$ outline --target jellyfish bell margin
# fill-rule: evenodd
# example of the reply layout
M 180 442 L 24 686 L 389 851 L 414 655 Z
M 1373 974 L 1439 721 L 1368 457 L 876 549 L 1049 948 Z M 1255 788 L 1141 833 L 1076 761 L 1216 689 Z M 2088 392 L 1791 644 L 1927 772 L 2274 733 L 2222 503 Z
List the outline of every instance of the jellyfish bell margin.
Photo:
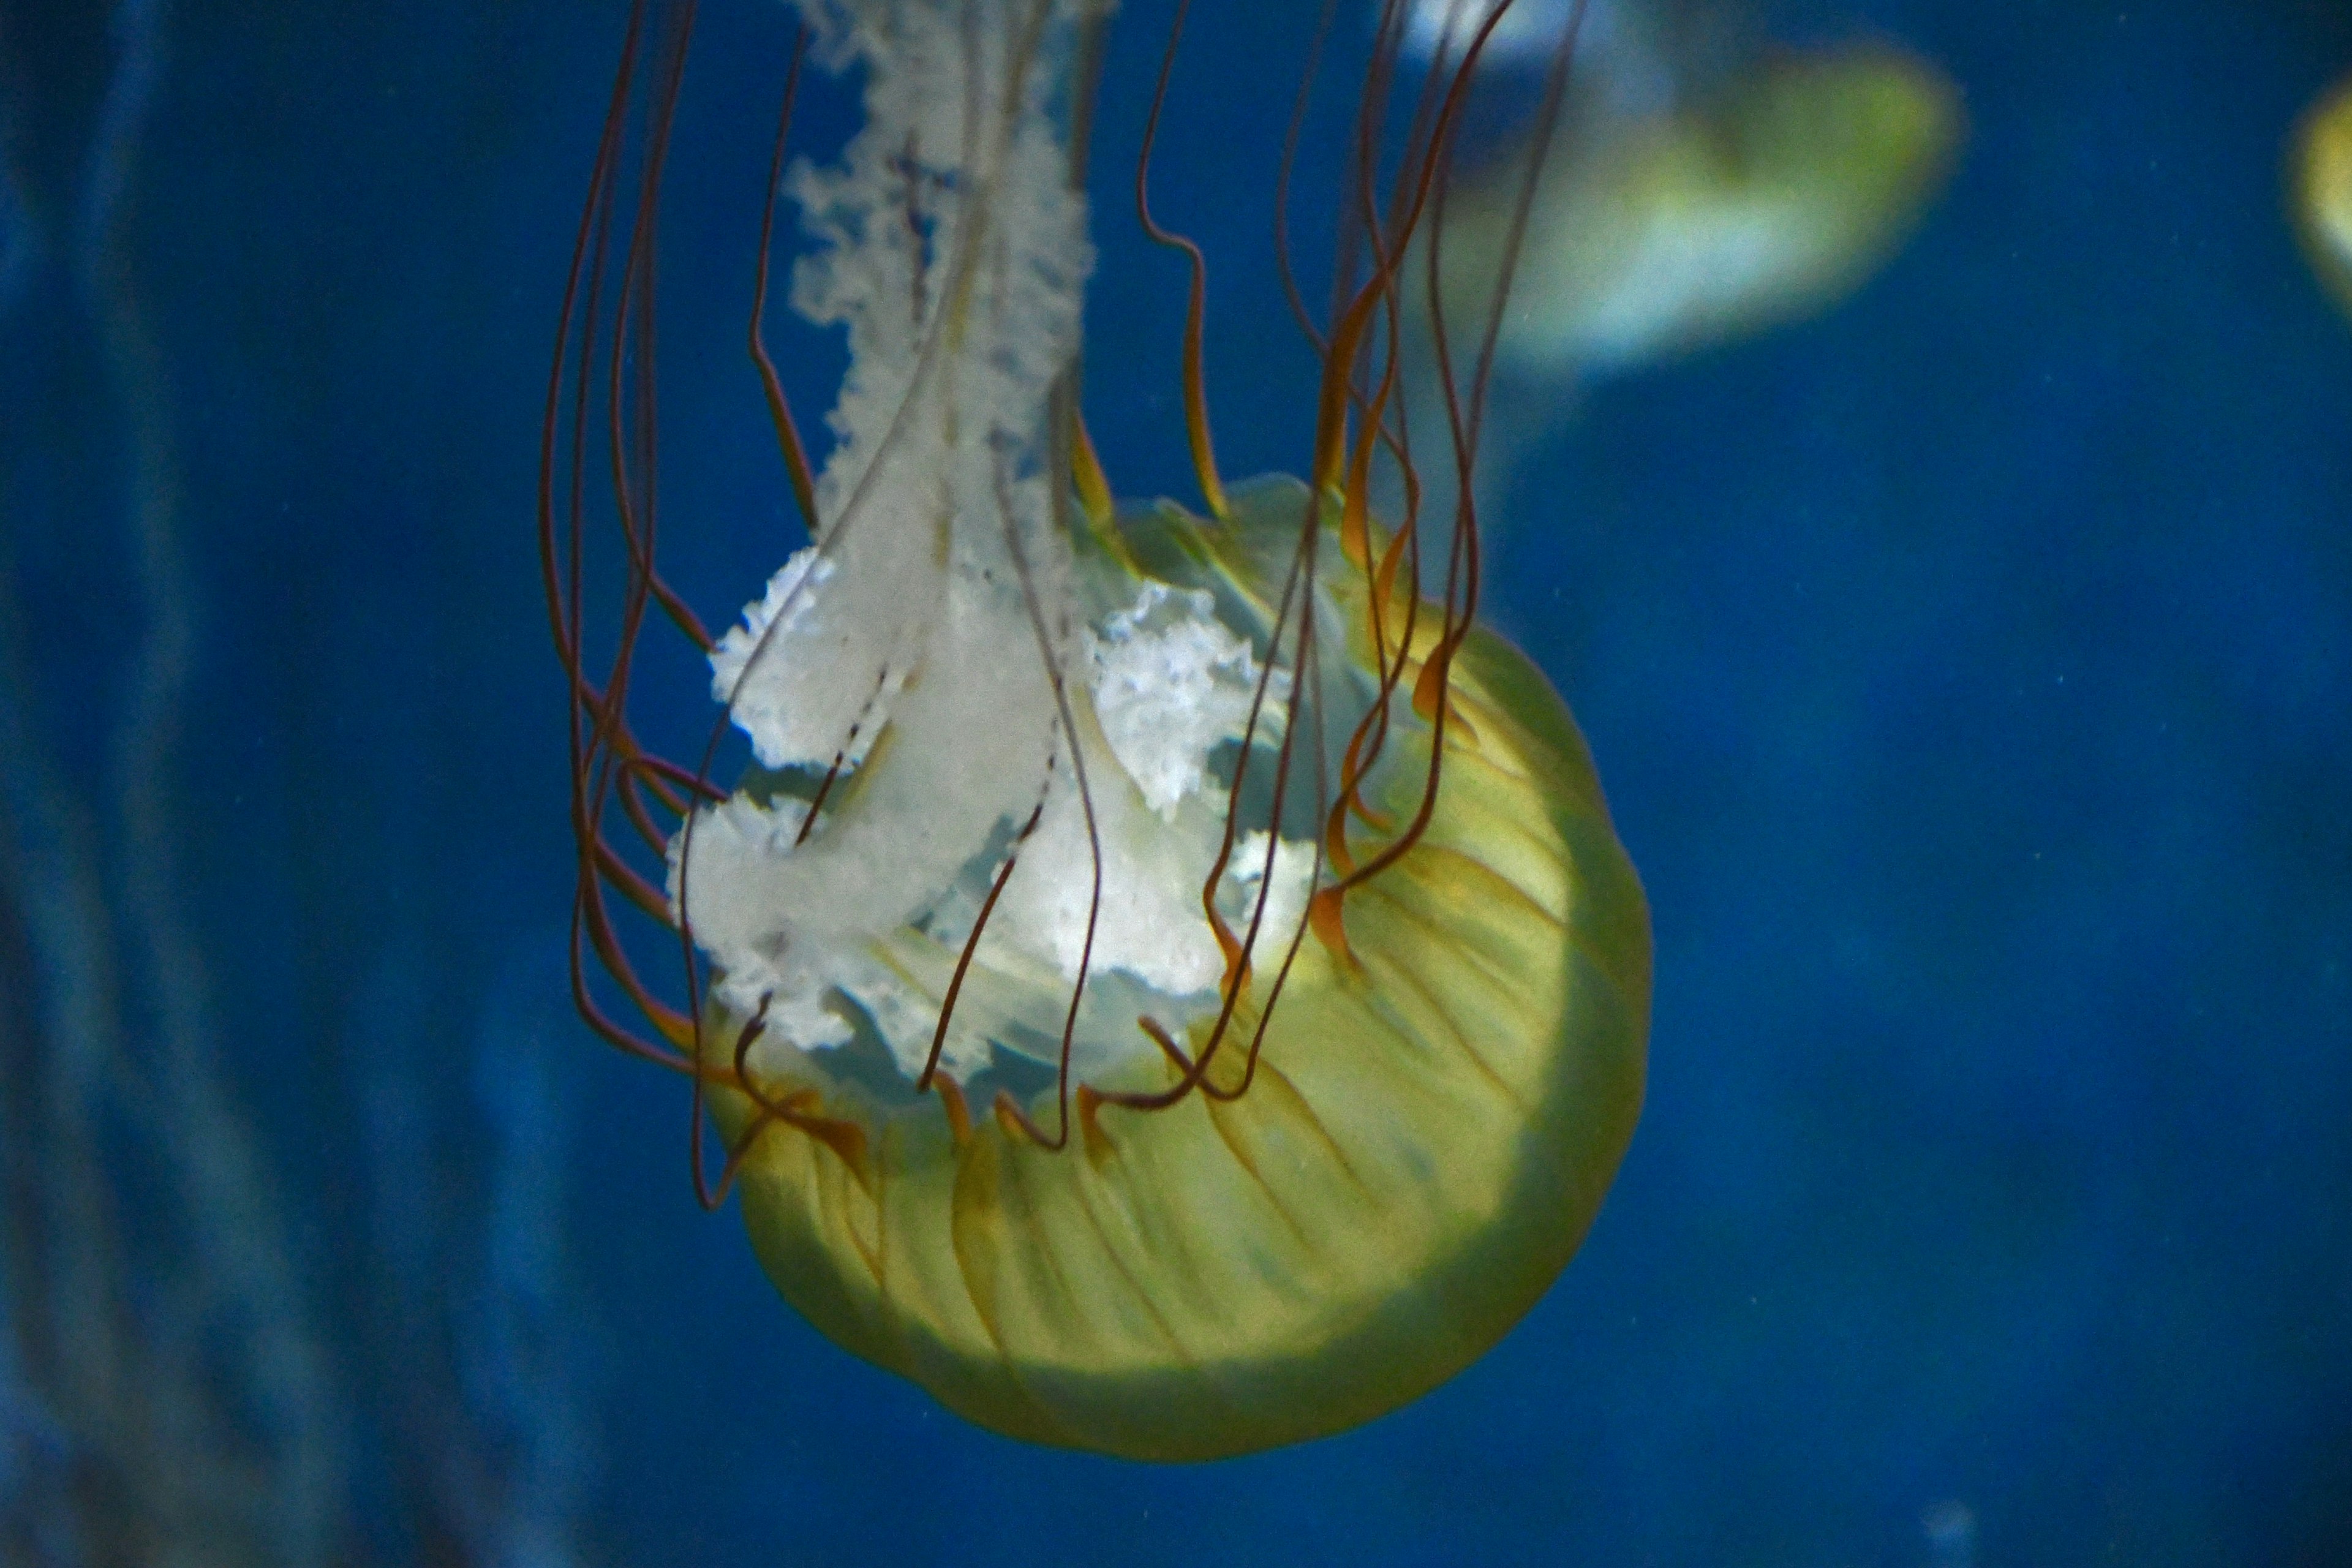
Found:
M 1451 139 L 1490 18 L 1403 83 L 1390 7 L 1357 110 L 1354 246 L 1343 247 L 1328 321 L 1304 322 L 1322 370 L 1306 479 L 1221 479 L 1203 393 L 1202 255 L 1150 212 L 1149 162 L 1184 22 L 1173 26 L 1133 191 L 1141 226 L 1189 263 L 1184 430 L 1209 509 L 1117 505 L 1076 412 L 1079 304 L 1093 257 L 1073 145 L 1105 14 L 1081 0 L 866 0 L 803 8 L 816 59 L 861 68 L 866 122 L 834 163 L 785 177 L 811 239 L 793 291 L 803 317 L 845 329 L 852 356 L 823 468 L 812 466 L 761 341 L 766 256 L 757 265 L 751 343 L 811 537 L 724 636 L 710 636 L 657 569 L 652 231 L 692 12 L 635 10 L 576 246 L 541 445 L 541 562 L 571 702 L 576 1002 L 599 1034 L 687 1079 L 699 1194 L 740 1193 L 751 1241 L 777 1289 L 825 1334 L 988 1428 L 1041 1443 L 1165 1461 L 1215 1458 L 1347 1429 L 1418 1396 L 1481 1355 L 1536 1301 L 1582 1241 L 1631 1137 L 1642 1098 L 1650 988 L 1648 910 L 1571 717 L 1538 668 L 1478 621 L 1472 461 L 1507 266 L 1481 320 L 1434 331 L 1449 429 L 1420 432 L 1425 479 L 1396 396 L 1403 258 L 1442 201 Z M 698 768 L 661 760 L 638 741 L 627 703 L 640 641 L 663 620 L 710 663 L 720 713 Z M 632 959 L 623 904 L 671 933 L 688 1002 L 666 1002 Z M 725 726 L 741 729 L 757 761 L 730 791 L 709 776 Z M 1364 502 L 1377 462 L 1403 473 L 1402 516 L 1376 520 Z M 1412 127 L 1376 166 L 1395 105 Z M 706 1113 L 723 1152 L 714 1176 L 701 1151 Z

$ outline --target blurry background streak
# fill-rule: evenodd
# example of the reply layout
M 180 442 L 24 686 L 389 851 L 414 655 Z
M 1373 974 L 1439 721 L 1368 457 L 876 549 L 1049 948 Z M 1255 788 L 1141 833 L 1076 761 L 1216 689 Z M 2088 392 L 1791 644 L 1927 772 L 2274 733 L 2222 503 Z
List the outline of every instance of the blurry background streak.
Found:
M 71 182 L 30 194 L 12 169 L 12 213 L 27 233 L 21 297 L 85 321 L 99 394 L 117 412 L 119 486 L 134 591 L 128 688 L 97 793 L 69 776 L 43 742 L 16 605 L 9 605 L 4 755 L 16 835 L 5 864 L 37 978 L 19 994 L 45 1004 L 11 1029 L 9 1277 L 26 1406 L 37 1412 L 39 1447 L 16 1465 L 17 1536 L 28 1552 L 106 1561 L 149 1555 L 182 1540 L 217 1540 L 231 1560 L 320 1561 L 322 1505 L 340 1463 L 317 1346 L 299 1317 L 274 1196 L 256 1168 L 250 1136 L 220 1085 L 204 963 L 177 911 L 177 839 L 167 815 L 194 627 L 185 589 L 171 408 L 123 238 L 138 153 L 161 67 L 160 6 L 142 0 L 118 12 L 108 41 L 113 62 Z M 40 503 L 21 492 L 10 498 L 13 525 Z M 249 1400 L 249 1421 L 221 1396 L 224 1384 Z M 72 478 L 24 475 L 62 489 Z
M 237 803 L 183 793 L 191 689 L 207 631 L 186 525 L 173 375 L 155 332 L 137 242 L 153 106 L 169 65 L 163 6 L 132 0 L 105 17 L 45 5 L 0 8 L 0 347 L 8 368 L 0 437 L 0 1556 L 24 1563 L 562 1563 L 573 1555 L 590 1449 L 572 1386 L 583 1328 L 562 1283 L 565 1095 L 552 1091 L 533 1000 L 561 980 L 519 940 L 501 1004 L 488 1008 L 438 1102 L 398 1092 L 423 1071 L 425 1018 L 394 1003 L 367 1045 L 368 1092 L 339 1085 L 311 1108 L 331 1149 L 373 1188 L 373 1226 L 356 1234 L 360 1290 L 339 1303 L 325 1297 L 321 1227 L 257 1136 L 254 1119 L 223 1047 L 208 947 L 248 938 L 250 926 L 190 920 L 185 849 L 205 837 L 200 813 Z M 114 580 L 105 616 L 68 644 L 79 668 L 61 682 L 48 639 L 76 633 L 27 610 L 66 556 Z M 394 1376 L 365 1352 L 386 1339 L 414 1352 Z M 219 783 L 217 736 L 194 752 L 199 777 Z M 433 983 L 393 958 L 394 985 Z M 372 1139 L 352 1131 L 364 1099 Z

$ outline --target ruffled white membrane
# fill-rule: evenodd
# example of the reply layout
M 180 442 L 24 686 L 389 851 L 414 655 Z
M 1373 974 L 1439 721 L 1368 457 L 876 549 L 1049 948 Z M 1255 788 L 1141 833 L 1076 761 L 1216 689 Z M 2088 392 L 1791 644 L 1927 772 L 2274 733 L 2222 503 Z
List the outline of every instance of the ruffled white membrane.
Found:
M 846 326 L 852 366 L 830 423 L 838 440 L 818 485 L 819 542 L 792 558 L 713 652 L 714 686 L 764 768 L 809 782 L 839 769 L 804 842 L 807 806 L 789 793 L 744 793 L 700 812 L 671 845 L 671 896 L 717 968 L 717 1000 L 740 1018 L 766 1004 L 770 1037 L 809 1048 L 842 1046 L 870 1028 L 910 1076 L 929 1055 L 949 973 L 1006 856 L 1017 856 L 960 997 L 943 1062 L 960 1079 L 987 1065 L 997 1046 L 1053 1060 L 1083 957 L 1089 975 L 1076 1064 L 1081 1072 L 1153 1047 L 1133 1021 L 1147 1011 L 1174 1029 L 1215 1003 L 1223 961 L 1201 900 L 1224 837 L 1227 798 L 1215 764 L 1243 734 L 1261 674 L 1251 643 L 1220 620 L 1211 595 L 1144 580 L 1130 601 L 1087 613 L 1047 481 L 1049 397 L 1076 354 L 1083 283 L 1092 265 L 1081 197 L 1069 189 L 1055 89 L 1091 0 L 803 0 L 825 59 L 865 70 L 867 121 L 835 169 L 797 168 L 790 182 L 816 245 L 795 276 L 794 304 L 813 321 Z M 1280 951 L 1301 918 L 1313 865 L 1306 845 L 1276 844 L 1259 951 Z M 1215 898 L 1244 929 L 1269 863 L 1268 837 L 1239 837 Z

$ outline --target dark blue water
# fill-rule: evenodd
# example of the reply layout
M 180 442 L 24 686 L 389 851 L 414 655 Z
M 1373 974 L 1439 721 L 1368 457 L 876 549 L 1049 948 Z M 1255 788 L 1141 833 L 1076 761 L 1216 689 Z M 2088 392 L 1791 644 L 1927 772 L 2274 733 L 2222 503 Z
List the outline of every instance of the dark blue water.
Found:
M 1591 1244 L 1499 1349 L 1433 1396 L 1352 1435 L 1256 1458 L 1171 1471 L 1037 1450 L 975 1430 L 824 1342 L 775 1300 L 730 1215 L 694 1205 L 682 1089 L 598 1046 L 571 1016 L 562 962 L 570 884 L 562 694 L 537 582 L 531 517 L 538 422 L 562 272 L 620 30 L 614 5 L 173 4 L 128 21 L 14 0 L 0 5 L 0 98 L 15 205 L 0 220 L 0 541 L 9 858 L 0 860 L 9 1236 L 0 1520 L 70 1562 L 33 1521 L 249 1454 L 268 1482 L 298 1489 L 340 1561 L 1961 1564 L 2330 1564 L 2352 1561 L 2352 339 L 2309 277 L 2281 212 L 2281 150 L 2296 113 L 2352 60 L 2352 21 L 2332 5 L 1864 5 L 1859 16 L 1958 79 L 1972 129 L 1948 194 L 1884 274 L 1826 318 L 1592 389 L 1510 489 L 1488 603 L 1577 708 L 1655 912 L 1657 995 L 1649 1109 Z M 722 621 L 797 540 L 739 332 L 786 24 L 768 0 L 709 0 L 666 209 L 663 482 L 681 591 Z M 1267 178 L 1310 18 L 1203 0 L 1154 196 L 1212 250 L 1210 387 L 1227 473 L 1299 467 L 1313 383 L 1266 251 Z M 1118 204 L 1163 13 L 1138 0 L 1109 60 L 1088 414 L 1121 490 L 1189 494 L 1175 374 L 1181 264 L 1142 245 Z M 96 1256 L 121 1277 L 86 1303 L 116 1357 L 233 1436 L 228 1450 L 150 1419 L 95 1428 L 42 1397 L 68 1260 Z M 110 1228 L 59 1228 L 71 1152 L 39 1104 L 68 1037 L 116 1042 L 127 1064 L 90 1092 Z M 828 405 L 839 349 L 782 321 L 775 337 L 806 421 Z M 646 679 L 699 737 L 702 685 L 683 659 Z M 807 134 L 839 135 L 845 100 L 814 87 Z M 226 1148 L 242 1160 L 204 1200 L 187 1169 Z M 110 997 L 111 1021 L 74 1035 L 67 1001 Z M 1816 37 L 1844 26 L 1821 4 L 1781 25 Z M 283 1540 L 233 1560 L 301 1561 Z

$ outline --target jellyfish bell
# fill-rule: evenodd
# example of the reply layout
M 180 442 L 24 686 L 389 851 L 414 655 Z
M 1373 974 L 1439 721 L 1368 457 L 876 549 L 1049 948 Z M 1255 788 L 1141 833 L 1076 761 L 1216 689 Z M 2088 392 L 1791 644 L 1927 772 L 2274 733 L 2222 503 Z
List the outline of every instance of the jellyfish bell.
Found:
M 1654 110 L 1608 109 L 1580 122 L 1575 141 L 1549 156 L 1532 204 L 1519 199 L 1525 146 L 1449 193 L 1441 285 L 1459 310 L 1470 309 L 1507 249 L 1518 271 L 1500 343 L 1507 365 L 1524 375 L 1572 380 L 1627 370 L 1806 316 L 1844 297 L 1894 252 L 1942 184 L 1963 133 L 1958 90 L 1931 64 L 1884 46 L 1868 44 L 1770 55 L 1694 94 L 1668 94 Z
M 2305 114 L 2291 142 L 2288 175 L 2291 210 L 2314 271 L 2340 308 L 2352 314 L 2352 79 L 2338 82 Z
M 725 1151 L 709 1196 L 740 1193 L 751 1243 L 778 1289 L 827 1335 L 986 1426 L 1034 1441 L 1157 1459 L 1205 1459 L 1342 1430 L 1419 1395 L 1483 1353 L 1546 1289 L 1583 1239 L 1630 1139 L 1642 1096 L 1651 961 L 1646 908 L 1572 721 L 1539 670 L 1477 620 L 1477 524 L 1469 473 L 1496 303 L 1469 326 L 1451 428 L 1417 437 L 1454 500 L 1445 528 L 1422 528 L 1417 478 L 1385 522 L 1364 504 L 1376 463 L 1413 472 L 1415 442 L 1392 400 L 1402 258 L 1444 184 L 1469 62 L 1430 84 L 1310 338 L 1321 365 L 1304 479 L 1228 484 L 1218 475 L 1202 387 L 1204 258 L 1149 210 L 1148 167 L 1168 79 L 1163 68 L 1135 189 L 1145 232 L 1189 257 L 1184 427 L 1206 506 L 1116 506 L 1076 410 L 1081 298 L 1094 261 L 1076 168 L 1104 11 L 1089 0 L 809 0 L 802 13 L 817 59 L 861 73 L 866 121 L 832 167 L 798 166 L 788 182 L 811 238 L 793 294 L 804 317 L 845 330 L 851 362 L 817 468 L 771 374 L 777 434 L 812 532 L 725 634 L 711 637 L 657 569 L 652 485 L 652 214 L 687 26 L 637 10 L 583 219 L 542 443 L 541 536 L 553 627 L 572 688 L 576 997 L 600 1033 L 684 1075 Z M 754 760 L 730 789 L 642 745 L 626 703 L 641 632 L 667 618 L 709 658 L 714 697 Z M 590 437 L 607 433 L 622 555 L 612 663 L 591 669 L 584 499 Z M 616 923 L 615 895 L 677 932 L 689 999 L 673 1007 L 643 979 Z M 1358 122 L 1379 142 L 1397 63 L 1392 8 Z M 649 125 L 630 217 L 621 129 Z M 590 970 L 602 967 L 651 1033 L 618 1022 Z

